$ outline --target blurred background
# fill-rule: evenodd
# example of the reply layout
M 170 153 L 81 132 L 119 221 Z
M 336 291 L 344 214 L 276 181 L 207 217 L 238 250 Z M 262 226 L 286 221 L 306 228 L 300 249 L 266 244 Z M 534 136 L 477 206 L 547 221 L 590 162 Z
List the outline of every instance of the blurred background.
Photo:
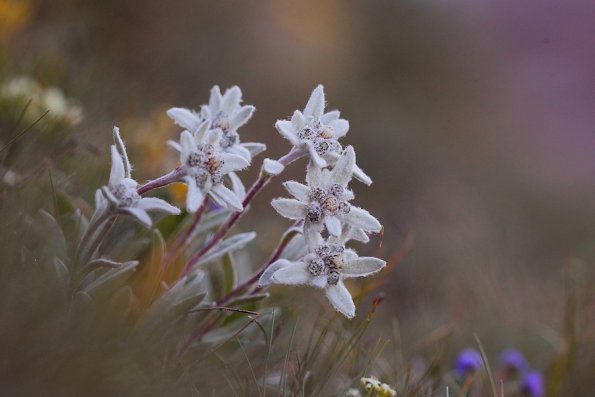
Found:
M 257 106 L 253 120 L 243 129 L 242 140 L 267 143 L 267 157 L 281 156 L 290 148 L 273 127 L 277 119 L 288 118 L 296 107 L 302 109 L 312 89 L 321 82 L 325 87 L 329 109 L 340 109 L 352 127 L 343 142 L 355 145 L 359 165 L 375 180 L 371 188 L 353 183 L 357 203 L 378 217 L 385 226 L 383 239 L 359 248 L 362 253 L 379 255 L 394 264 L 391 271 L 376 279 L 380 285 L 361 305 L 368 305 L 375 293 L 385 293 L 385 301 L 370 330 L 373 336 L 399 331 L 404 356 L 428 361 L 439 347 L 448 361 L 463 347 L 476 345 L 475 332 L 491 357 L 510 345 L 522 350 L 534 367 L 563 377 L 562 395 L 587 396 L 595 389 L 595 302 L 592 295 L 595 248 L 595 5 L 591 0 L 558 1 L 546 0 L 476 2 L 467 0 L 435 1 L 412 0 L 344 1 L 196 1 L 124 0 L 83 1 L 0 0 L 1 78 L 5 81 L 25 75 L 45 86 L 58 86 L 85 115 L 73 129 L 79 146 L 72 156 L 58 160 L 75 164 L 85 161 L 103 170 L 102 174 L 88 175 L 72 170 L 62 188 L 84 192 L 90 203 L 93 192 L 108 176 L 108 152 L 113 124 L 119 126 L 127 142 L 138 181 L 152 178 L 174 167 L 178 158 L 164 143 L 180 133 L 164 114 L 172 106 L 196 108 L 207 102 L 210 86 L 241 86 L 245 103 Z M 255 263 L 266 256 L 288 223 L 269 208 L 270 198 L 284 194 L 278 182 L 270 185 L 239 227 L 260 232 L 254 247 Z M 302 165 L 294 165 L 284 178 L 303 178 Z M 257 165 L 243 176 L 247 184 L 256 176 Z

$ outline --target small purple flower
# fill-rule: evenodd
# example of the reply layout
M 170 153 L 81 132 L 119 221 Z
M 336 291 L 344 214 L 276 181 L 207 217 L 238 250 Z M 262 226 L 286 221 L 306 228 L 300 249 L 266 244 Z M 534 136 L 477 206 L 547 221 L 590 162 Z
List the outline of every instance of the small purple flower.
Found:
M 455 370 L 459 378 L 464 378 L 469 375 L 475 373 L 479 369 L 483 367 L 483 360 L 481 355 L 476 349 L 468 348 L 461 351 L 457 357 L 455 364 Z
M 530 397 L 541 397 L 545 396 L 544 383 L 543 375 L 538 371 L 529 371 L 525 376 L 522 381 L 521 392 L 523 396 Z
M 501 368 L 505 370 L 511 376 L 520 374 L 524 374 L 528 369 L 528 364 L 525 358 L 522 353 L 512 347 L 503 351 L 500 358 L 500 364 Z

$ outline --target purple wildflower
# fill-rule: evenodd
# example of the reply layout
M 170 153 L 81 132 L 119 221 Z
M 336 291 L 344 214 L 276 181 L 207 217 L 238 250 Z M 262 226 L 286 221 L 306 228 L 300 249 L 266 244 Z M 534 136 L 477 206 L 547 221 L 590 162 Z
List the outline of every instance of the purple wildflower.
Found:
M 522 395 L 528 397 L 541 397 L 545 396 L 545 392 L 543 375 L 538 371 L 529 371 L 523 379 L 521 389 Z
M 506 371 L 508 375 L 512 376 L 520 374 L 524 374 L 528 369 L 528 364 L 525 358 L 522 353 L 512 347 L 503 351 L 500 358 L 500 365 L 502 369 Z
M 468 348 L 461 351 L 457 357 L 455 364 L 455 370 L 459 378 L 464 378 L 469 375 L 475 373 L 479 369 L 483 367 L 483 360 L 481 355 L 476 349 Z

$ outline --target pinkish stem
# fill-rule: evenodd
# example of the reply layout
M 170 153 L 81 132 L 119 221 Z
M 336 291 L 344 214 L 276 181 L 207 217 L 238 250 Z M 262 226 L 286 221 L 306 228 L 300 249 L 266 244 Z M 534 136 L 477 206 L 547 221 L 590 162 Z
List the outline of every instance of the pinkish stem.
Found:
M 180 166 L 167 174 L 160 177 L 156 179 L 150 181 L 138 187 L 137 192 L 140 195 L 150 191 L 170 184 L 179 181 L 179 179 L 186 175 L 186 169 Z

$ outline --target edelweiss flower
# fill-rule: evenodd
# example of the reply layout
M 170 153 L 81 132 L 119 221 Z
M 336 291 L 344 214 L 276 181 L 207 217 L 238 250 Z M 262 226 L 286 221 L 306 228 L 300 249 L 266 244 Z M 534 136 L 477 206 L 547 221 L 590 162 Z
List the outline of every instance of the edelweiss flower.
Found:
M 319 85 L 312 93 L 303 112 L 296 110 L 290 120 L 279 120 L 275 125 L 280 134 L 290 141 L 294 147 L 306 151 L 317 167 L 322 168 L 335 164 L 342 151 L 342 145 L 337 141 L 348 133 L 349 125 L 347 120 L 339 118 L 340 112 L 336 110 L 324 113 L 325 99 L 323 86 Z M 373 182 L 356 164 L 353 169 L 354 176 L 359 180 L 368 185 Z
M 106 210 L 110 204 L 115 208 L 117 212 L 133 216 L 146 227 L 150 227 L 152 223 L 147 211 L 159 211 L 174 215 L 180 214 L 180 210 L 161 199 L 152 197 L 141 197 L 137 192 L 138 183 L 131 178 L 131 166 L 129 162 L 125 147 L 120 137 L 118 128 L 114 127 L 113 133 L 116 144 L 111 146 L 112 165 L 108 185 L 103 187 L 97 191 L 96 198 L 96 207 L 98 211 Z
M 214 86 L 211 91 L 208 105 L 202 105 L 200 113 L 184 108 L 172 108 L 167 111 L 167 115 L 177 124 L 195 135 L 201 127 L 203 123 L 207 122 L 207 128 L 211 130 L 217 130 L 221 132 L 218 145 L 226 152 L 241 156 L 250 162 L 253 156 L 265 150 L 266 146 L 260 143 L 241 143 L 237 130 L 250 119 L 255 109 L 252 105 L 241 106 L 242 93 L 239 87 L 234 86 L 226 90 L 222 96 L 218 86 Z
M 272 205 L 282 216 L 296 220 L 304 219 L 304 234 L 308 242 L 315 241 L 315 235 L 321 232 L 325 226 L 330 235 L 338 237 L 342 231 L 342 223 L 362 230 L 367 233 L 373 232 L 378 233 L 381 229 L 381 224 L 368 211 L 348 204 L 354 197 L 353 192 L 346 187 L 352 178 L 355 161 L 355 153 L 352 147 L 348 146 L 336 163 L 332 170 L 321 169 L 312 164 L 309 165 L 307 176 L 307 186 L 294 181 L 285 182 L 284 186 L 295 199 L 283 198 L 277 198 L 272 201 Z
M 326 241 L 319 237 L 319 244 L 300 260 L 294 262 L 283 259 L 279 259 L 268 267 L 260 278 L 259 286 L 265 286 L 271 284 L 302 285 L 309 285 L 319 288 L 324 289 L 327 297 L 335 309 L 348 318 L 353 318 L 355 314 L 355 306 L 351 296 L 343 282 L 344 278 L 363 277 L 376 273 L 385 266 L 385 261 L 371 257 L 359 257 L 352 249 L 346 249 L 344 243 L 338 239 L 330 238 Z
M 201 128 L 194 137 L 189 131 L 182 131 L 179 145 L 182 166 L 187 170 L 184 179 L 188 185 L 187 208 L 188 212 L 195 212 L 203 203 L 207 194 L 221 207 L 239 211 L 243 210 L 242 201 L 242 195 L 237 186 L 236 193 L 223 185 L 224 176 L 228 175 L 231 179 L 233 184 L 240 184 L 243 191 L 243 186 L 235 174 L 230 172 L 244 169 L 249 165 L 249 161 L 243 157 L 235 154 L 226 153 L 221 150 L 217 143 L 221 138 L 221 131 Z

